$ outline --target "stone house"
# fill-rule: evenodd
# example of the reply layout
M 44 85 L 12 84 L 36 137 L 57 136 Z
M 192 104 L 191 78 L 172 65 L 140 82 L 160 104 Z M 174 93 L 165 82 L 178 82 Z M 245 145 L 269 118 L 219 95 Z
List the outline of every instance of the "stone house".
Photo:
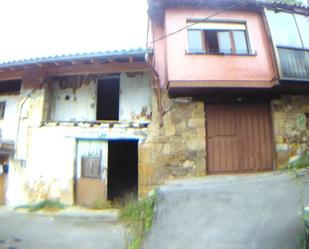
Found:
M 308 152 L 309 102 L 309 39 L 308 35 L 309 25 L 308 17 L 309 9 L 303 6 L 280 3 L 268 3 L 253 0 L 243 1 L 224 0 L 216 1 L 184 0 L 149 0 L 149 10 L 150 28 L 148 44 L 153 50 L 152 65 L 156 87 L 157 105 L 153 113 L 153 119 L 148 128 L 148 136 L 140 152 L 144 154 L 140 162 L 146 175 L 139 178 L 146 190 L 169 179 L 217 174 L 271 171 L 279 169 Z
M 128 192 L 142 197 L 155 187 L 170 179 L 218 174 L 270 171 L 280 169 L 308 152 L 309 102 L 309 65 L 308 8 L 277 3 L 262 3 L 251 0 L 244 1 L 224 0 L 211 1 L 191 0 L 149 0 L 149 20 L 148 49 L 118 51 L 46 58 L 0 64 L 0 124 L 1 134 L 0 161 L 0 203 L 14 206 L 44 199 L 58 199 L 67 204 L 92 205 L 95 200 L 122 198 Z
M 0 160 L 0 203 L 12 206 L 36 202 L 43 199 L 58 199 L 67 204 L 91 205 L 96 200 L 120 198 L 127 192 L 137 195 L 138 175 L 138 147 L 147 136 L 147 126 L 150 121 L 152 110 L 152 97 L 151 76 L 144 55 L 151 51 L 142 49 L 62 56 L 5 63 L 0 65 L 0 119 L 1 137 Z

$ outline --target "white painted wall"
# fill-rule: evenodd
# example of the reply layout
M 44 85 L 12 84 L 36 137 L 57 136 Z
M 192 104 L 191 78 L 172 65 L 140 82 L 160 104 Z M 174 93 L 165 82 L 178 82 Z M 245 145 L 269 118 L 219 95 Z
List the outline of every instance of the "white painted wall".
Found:
M 96 117 L 96 89 L 97 85 L 96 82 L 92 82 L 88 85 L 83 84 L 82 86 L 76 89 L 71 88 L 61 89 L 57 81 L 52 86 L 52 94 L 51 120 L 60 121 L 94 121 Z M 69 100 L 66 100 L 65 96 L 69 96 Z
M 76 153 L 76 140 L 81 138 L 86 139 L 117 139 L 122 138 L 145 139 L 146 129 L 122 127 L 123 124 L 117 124 L 112 128 L 103 124 L 97 127 L 90 127 L 86 124 L 77 127 L 71 126 L 40 126 L 43 117 L 44 103 L 44 89 L 39 89 L 26 101 L 21 114 L 20 133 L 18 137 L 17 152 L 10 159 L 10 168 L 8 178 L 8 187 L 6 195 L 6 203 L 10 206 L 15 206 L 48 198 L 60 198 L 65 204 L 73 204 L 74 195 L 73 190 Z M 51 115 L 55 120 L 62 121 L 78 120 L 91 121 L 95 120 L 96 108 L 96 83 L 87 84 L 75 90 L 56 87 L 52 99 L 53 108 Z M 146 117 L 140 117 L 143 108 L 147 108 L 147 115 L 151 112 L 151 89 L 148 73 L 132 78 L 122 73 L 120 77 L 120 120 L 131 121 L 139 121 Z M 21 103 L 30 90 L 22 91 L 20 95 L 0 96 L 0 100 L 8 101 L 4 120 L 0 122 L 4 139 L 15 140 L 19 113 Z M 65 95 L 70 95 L 70 100 L 65 100 Z M 23 166 L 21 160 L 26 160 Z
M 8 176 L 7 205 L 14 206 L 27 203 L 36 197 L 36 201 L 46 198 L 59 198 L 64 202 L 68 204 L 73 204 L 73 179 L 74 169 L 75 147 L 75 139 L 66 136 L 67 129 L 64 127 L 44 127 L 42 128 L 32 128 L 30 132 L 31 134 L 28 140 L 28 153 L 26 165 L 24 168 L 17 161 L 13 161 Z M 45 193 L 49 196 L 44 197 Z
M 91 139 L 95 150 L 97 144 L 106 145 L 102 147 L 102 160 L 104 159 L 106 166 L 107 158 L 107 144 L 106 140 L 111 139 L 130 138 L 144 140 L 147 128 L 127 128 L 89 127 L 59 126 L 51 125 L 40 127 L 30 127 L 28 132 L 27 149 L 27 157 L 26 166 L 22 166 L 19 160 L 10 160 L 10 170 L 8 176 L 8 187 L 6 195 L 6 204 L 13 207 L 31 202 L 34 196 L 37 197 L 35 201 L 46 198 L 58 198 L 64 203 L 69 204 L 73 204 L 74 192 L 73 186 L 74 180 L 74 173 L 77 160 L 81 156 L 77 154 L 77 140 L 82 139 Z M 41 196 L 47 192 L 47 197 Z M 106 154 L 104 157 L 103 150 Z M 90 149 L 86 146 L 86 150 Z M 105 171 L 105 179 L 107 172 Z M 81 174 L 77 171 L 77 175 Z
M 56 82 L 52 85 L 51 108 L 51 112 L 50 119 L 56 121 L 96 121 L 96 115 L 97 82 L 92 82 L 88 85 L 83 85 L 75 90 L 71 88 L 63 89 L 60 88 L 58 83 Z M 146 116 L 151 114 L 152 92 L 150 84 L 150 78 L 149 73 L 141 73 L 134 77 L 128 77 L 126 73 L 120 73 L 120 80 L 119 121 L 142 121 L 147 120 Z M 145 116 L 141 116 L 143 109 L 146 114 Z M 69 95 L 69 100 L 64 99 Z
M 126 73 L 122 73 L 120 76 L 120 88 L 119 119 L 122 121 L 131 121 L 146 120 L 146 117 L 141 117 L 141 112 L 142 114 L 143 109 L 146 110 L 146 115 L 150 116 L 151 112 L 152 96 L 152 92 L 150 82 L 150 78 L 149 73 L 144 73 L 132 78 L 128 77 Z
M 0 120 L 0 127 L 2 135 L 2 139 L 5 140 L 11 140 L 15 141 L 16 137 L 17 125 L 19 109 L 20 102 L 22 101 L 23 97 L 22 95 L 3 95 L 1 96 L 0 97 L 0 102 L 4 101 L 6 102 L 4 118 L 3 120 Z

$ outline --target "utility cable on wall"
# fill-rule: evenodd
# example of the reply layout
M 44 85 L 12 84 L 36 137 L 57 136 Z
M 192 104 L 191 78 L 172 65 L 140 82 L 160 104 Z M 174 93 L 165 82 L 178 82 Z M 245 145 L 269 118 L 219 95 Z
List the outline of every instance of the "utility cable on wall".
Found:
M 168 37 L 176 34 L 193 26 L 196 24 L 207 21 L 208 20 L 211 18 L 216 16 L 224 12 L 232 9 L 236 7 L 242 6 L 246 6 L 247 4 L 247 2 L 245 2 L 245 3 L 240 1 L 228 7 L 224 8 L 223 9 L 212 14 L 202 19 L 191 23 L 183 27 L 178 29 L 175 31 L 169 33 L 159 38 L 155 39 L 148 43 L 148 44 L 152 44 L 162 40 Z
M 159 121 L 161 128 L 163 125 L 163 117 L 166 113 L 170 111 L 171 107 L 170 107 L 166 110 L 164 110 L 162 99 L 161 87 L 159 74 L 156 70 L 154 65 L 152 60 L 151 62 L 148 55 L 146 55 L 146 61 L 148 64 L 151 70 L 154 74 L 154 89 L 157 96 L 157 101 L 159 116 Z M 191 23 L 185 26 L 167 34 L 148 43 L 148 33 L 147 36 L 146 47 L 151 44 L 153 45 L 155 43 L 165 39 L 180 32 L 189 28 L 196 24 L 207 21 L 211 18 L 216 16 L 224 12 L 240 6 L 245 6 L 248 4 L 240 1 L 232 5 L 225 8 L 197 21 Z

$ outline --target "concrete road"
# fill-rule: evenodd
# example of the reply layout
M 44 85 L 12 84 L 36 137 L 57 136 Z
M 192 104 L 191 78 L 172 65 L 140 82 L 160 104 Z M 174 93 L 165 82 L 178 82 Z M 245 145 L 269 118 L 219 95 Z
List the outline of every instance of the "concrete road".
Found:
M 158 202 L 153 227 L 149 233 L 143 248 L 148 249 L 254 249 L 300 249 L 301 240 L 304 230 L 302 207 L 309 204 L 309 170 L 299 172 L 297 179 L 294 174 L 282 173 L 271 173 L 237 176 L 211 176 L 196 180 L 189 180 L 174 182 L 160 188 L 158 195 Z
M 125 228 L 117 222 L 117 218 L 112 215 L 94 216 L 74 214 L 74 213 L 56 216 L 48 215 L 16 213 L 2 208 L 0 211 L 0 249 L 68 249 L 72 248 L 77 249 L 122 249 L 126 248 L 126 240 L 127 234 Z

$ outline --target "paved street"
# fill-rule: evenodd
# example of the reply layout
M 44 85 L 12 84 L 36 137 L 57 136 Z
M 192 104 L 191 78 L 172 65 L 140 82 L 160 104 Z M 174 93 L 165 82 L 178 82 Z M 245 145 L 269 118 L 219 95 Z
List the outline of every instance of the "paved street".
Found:
M 73 213 L 66 212 L 61 215 L 43 215 L 35 213 L 18 213 L 1 208 L 0 211 L 0 249 L 67 249 L 71 248 L 78 249 L 125 249 L 126 232 L 124 227 L 117 222 L 117 217 L 113 214 L 108 213 L 105 215 L 87 215 L 73 212 Z
M 300 172 L 296 179 L 294 174 L 278 172 L 274 173 L 256 174 L 236 176 L 209 176 L 205 178 L 188 180 L 176 181 L 161 187 L 158 194 L 158 201 L 154 223 L 143 249 L 156 249 L 160 248 L 177 249 L 277 249 L 299 249 L 304 229 L 302 210 L 303 205 L 309 205 L 309 170 Z

